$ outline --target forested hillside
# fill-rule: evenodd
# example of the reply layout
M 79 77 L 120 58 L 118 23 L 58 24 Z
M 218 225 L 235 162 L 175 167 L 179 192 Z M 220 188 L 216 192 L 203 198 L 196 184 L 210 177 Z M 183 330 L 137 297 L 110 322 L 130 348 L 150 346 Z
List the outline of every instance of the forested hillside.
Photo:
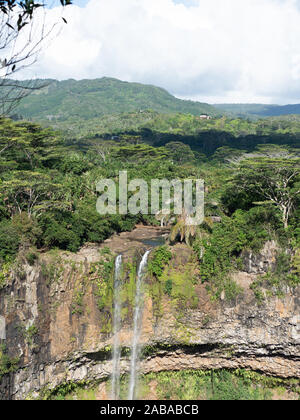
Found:
M 64 81 L 48 80 L 40 81 L 41 85 L 46 85 L 43 89 L 34 91 L 31 95 L 24 99 L 15 112 L 25 118 L 40 121 L 45 121 L 58 122 L 70 119 L 78 119 L 87 120 L 107 114 L 111 114 L 152 109 L 159 112 L 164 113 L 180 112 L 198 115 L 205 113 L 212 115 L 220 114 L 214 107 L 207 104 L 190 101 L 181 100 L 176 98 L 163 89 L 155 86 L 124 82 L 116 79 L 104 77 L 100 79 L 76 81 L 72 79 Z
M 68 140 L 69 145 L 77 144 L 80 148 L 87 148 L 92 144 L 97 144 L 103 140 L 113 140 L 119 142 L 124 141 L 134 143 L 144 142 L 156 146 L 162 146 L 172 141 L 181 142 L 187 144 L 195 151 L 211 156 L 218 148 L 226 146 L 235 149 L 252 151 L 257 145 L 271 143 L 281 145 L 288 145 L 292 147 L 299 147 L 300 131 L 300 118 L 294 117 L 264 119 L 257 121 L 251 121 L 240 118 L 221 117 L 204 120 L 199 117 L 188 114 L 162 114 L 152 111 L 135 113 L 125 113 L 105 116 L 85 121 L 71 120 L 52 125 L 60 129 Z
M 222 112 L 229 113 L 241 117 L 248 118 L 246 117 L 259 118 L 266 117 L 287 115 L 300 114 L 300 104 L 284 105 L 278 105 L 256 104 L 218 104 L 213 105 Z
M 53 123 L 60 124 L 64 121 L 72 122 L 78 120 L 89 120 L 107 115 L 150 110 L 156 111 L 160 113 L 182 113 L 197 116 L 204 114 L 214 116 L 229 115 L 244 118 L 256 119 L 270 117 L 276 117 L 286 115 L 300 115 L 300 104 L 286 105 L 248 104 L 217 104 L 211 105 L 204 103 L 178 99 L 163 89 L 155 86 L 122 81 L 105 77 L 100 79 L 86 80 L 76 80 L 72 79 L 61 81 L 49 79 L 35 81 L 35 86 L 45 86 L 41 89 L 34 90 L 31 95 L 25 98 L 14 112 L 20 117 L 41 122 L 51 121 Z M 28 85 L 28 81 L 24 81 L 24 85 Z

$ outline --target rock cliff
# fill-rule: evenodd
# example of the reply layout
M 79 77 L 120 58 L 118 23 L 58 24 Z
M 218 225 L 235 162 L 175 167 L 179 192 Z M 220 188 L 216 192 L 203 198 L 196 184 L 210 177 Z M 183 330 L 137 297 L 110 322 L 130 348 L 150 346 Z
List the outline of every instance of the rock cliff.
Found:
M 107 281 L 112 260 L 118 253 L 123 253 L 124 265 L 124 278 L 126 278 L 127 308 L 123 315 L 123 325 L 120 337 L 123 348 L 121 366 L 122 374 L 128 372 L 130 362 L 127 350 L 130 346 L 132 335 L 132 288 L 134 284 L 134 263 L 150 245 L 153 237 L 161 236 L 161 231 L 149 228 L 139 228 L 131 234 L 123 234 L 114 237 L 98 247 L 91 245 L 84 248 L 77 254 L 59 252 L 40 255 L 39 260 L 30 265 L 24 260 L 15 266 L 6 286 L 0 292 L 0 339 L 7 349 L 8 357 L 18 361 L 15 371 L 3 376 L 0 387 L 0 399 L 15 399 L 36 398 L 43 392 L 68 382 L 97 382 L 108 379 L 112 370 L 111 353 L 112 338 L 111 329 L 111 318 L 112 300 Z M 195 285 L 196 300 L 187 299 L 186 306 L 181 299 L 172 301 L 166 293 L 160 295 L 159 311 L 151 283 L 145 297 L 142 334 L 144 353 L 140 368 L 142 373 L 189 369 L 248 369 L 283 378 L 300 378 L 300 289 L 287 290 L 283 297 L 269 297 L 262 305 L 257 301 L 250 287 L 254 280 L 273 263 L 273 246 L 267 246 L 260 256 L 244 255 L 245 270 L 234 274 L 235 281 L 243 288 L 243 294 L 232 302 L 212 300 L 204 285 L 199 282 Z M 193 272 L 193 257 L 188 247 L 179 244 L 172 247 L 172 266 L 179 276 L 189 268 Z M 108 395 L 103 391 L 99 398 L 104 398 Z

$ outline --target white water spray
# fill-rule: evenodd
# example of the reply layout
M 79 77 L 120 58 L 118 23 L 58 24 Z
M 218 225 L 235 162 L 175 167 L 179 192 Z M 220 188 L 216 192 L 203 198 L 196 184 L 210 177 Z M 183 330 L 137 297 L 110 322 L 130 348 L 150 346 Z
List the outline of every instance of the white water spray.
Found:
M 129 390 L 128 399 L 132 401 L 135 397 L 136 385 L 138 373 L 139 346 L 139 342 L 142 326 L 143 304 L 143 281 L 145 273 L 145 269 L 147 265 L 148 257 L 151 251 L 149 249 L 143 256 L 139 266 L 136 287 L 135 305 L 134 316 L 134 324 L 133 337 L 131 351 L 130 379 L 129 386 Z
M 121 273 L 122 259 L 122 255 L 118 255 L 115 261 L 114 286 L 114 305 L 113 328 L 114 339 L 113 344 L 113 357 L 112 380 L 112 400 L 118 400 L 120 395 L 120 355 L 121 351 L 120 346 L 120 339 L 119 335 L 121 324 L 121 304 L 122 306 L 121 297 Z

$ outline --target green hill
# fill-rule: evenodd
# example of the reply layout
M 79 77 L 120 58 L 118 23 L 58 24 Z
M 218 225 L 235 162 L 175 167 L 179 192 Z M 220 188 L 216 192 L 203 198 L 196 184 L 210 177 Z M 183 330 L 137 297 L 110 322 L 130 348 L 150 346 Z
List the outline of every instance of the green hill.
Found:
M 216 104 L 215 107 L 221 111 L 229 113 L 239 117 L 255 117 L 259 118 L 266 117 L 270 117 L 287 115 L 300 114 L 300 104 L 286 105 L 276 105 L 254 104 Z
M 86 80 L 77 81 L 72 79 L 64 81 L 47 80 L 48 86 L 42 89 L 34 92 L 22 101 L 15 112 L 24 118 L 40 121 L 64 121 L 75 118 L 87 120 L 109 114 L 114 114 L 126 112 L 134 112 L 152 109 L 153 110 L 162 113 L 188 113 L 193 115 L 197 115 L 205 113 L 214 116 L 220 114 L 213 106 L 204 103 L 182 100 L 176 98 L 163 89 L 156 86 L 125 82 L 116 79 L 108 78 L 100 78 L 102 79 Z

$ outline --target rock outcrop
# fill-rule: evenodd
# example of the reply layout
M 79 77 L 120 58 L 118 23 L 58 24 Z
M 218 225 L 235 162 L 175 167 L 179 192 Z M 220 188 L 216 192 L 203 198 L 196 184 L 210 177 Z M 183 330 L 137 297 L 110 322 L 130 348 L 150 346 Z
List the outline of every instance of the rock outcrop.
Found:
M 278 244 L 274 241 L 267 241 L 262 250 L 258 253 L 254 253 L 253 251 L 244 251 L 242 257 L 245 271 L 250 274 L 264 274 L 275 267 L 276 263 L 276 259 L 278 251 Z

